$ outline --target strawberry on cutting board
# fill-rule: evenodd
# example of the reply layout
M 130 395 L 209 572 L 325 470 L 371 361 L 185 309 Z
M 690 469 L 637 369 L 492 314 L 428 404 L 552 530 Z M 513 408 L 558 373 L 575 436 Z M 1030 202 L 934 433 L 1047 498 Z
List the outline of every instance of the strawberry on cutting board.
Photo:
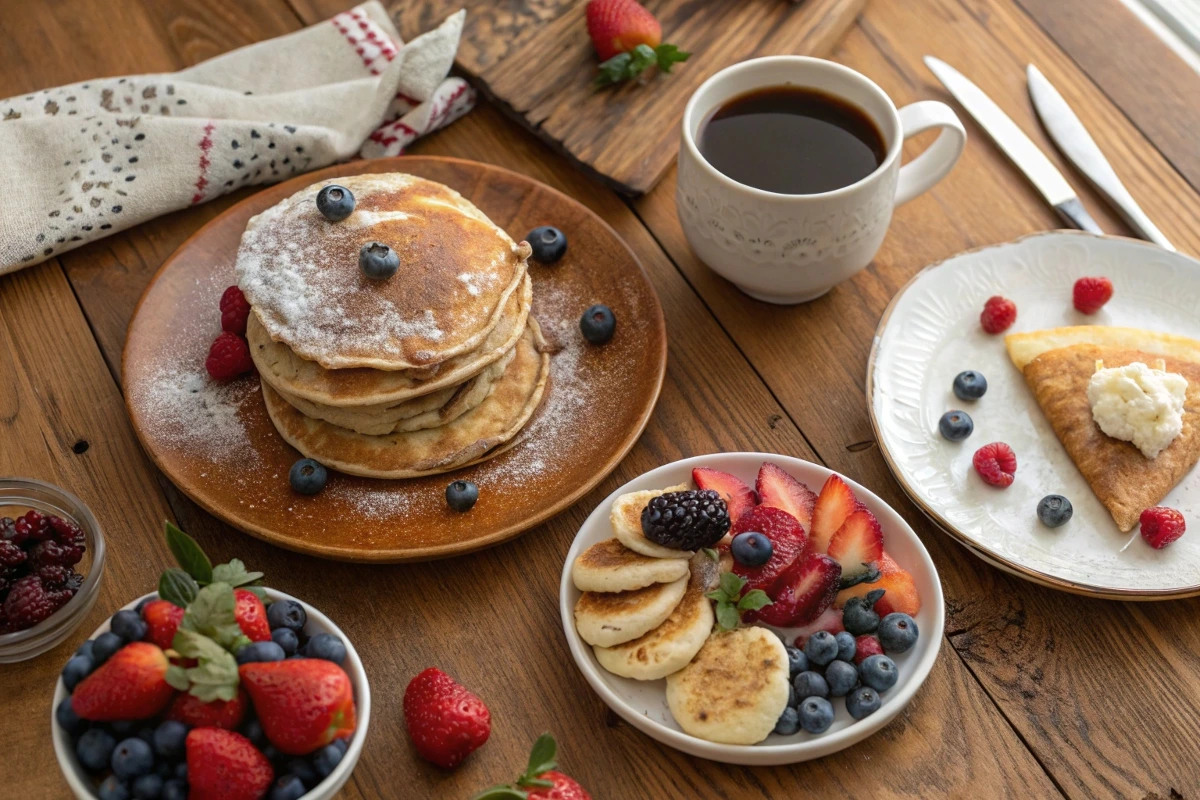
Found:
M 735 525 L 744 513 L 756 505 L 755 492 L 737 477 L 725 472 L 705 467 L 697 467 L 692 472 L 693 480 L 699 489 L 716 491 L 726 503 L 729 519 Z
M 587 29 L 596 53 L 602 62 L 596 83 L 601 86 L 608 85 L 635 77 L 654 64 L 663 72 L 669 72 L 675 63 L 686 61 L 690 53 L 680 51 L 675 45 L 662 43 L 662 30 L 659 22 L 648 10 L 635 0 L 589 0 L 586 10 Z
M 164 679 L 170 664 L 162 649 L 148 642 L 132 642 L 119 650 L 75 687 L 71 702 L 75 714 L 82 719 L 97 721 L 137 720 L 150 718 L 162 712 L 167 706 L 176 691 Z
M 762 505 L 781 509 L 795 517 L 807 531 L 811 530 L 813 512 L 817 497 L 808 487 L 798 481 L 780 467 L 770 462 L 764 462 L 760 468 L 756 481 L 756 488 Z
M 266 756 L 255 747 L 249 739 L 237 733 L 216 728 L 195 728 L 188 733 L 185 741 L 189 800 L 258 800 L 266 795 L 274 778 L 274 771 Z
M 403 700 L 404 717 L 408 731 L 419 756 L 445 769 L 452 769 L 489 739 L 491 728 L 490 712 L 483 701 L 441 670 L 431 667 L 423 671 L 413 678 L 406 688 Z
M 357 725 L 352 685 L 345 671 L 338 665 L 322 659 L 300 658 L 274 662 L 243 663 L 237 670 L 242 684 L 249 696 L 268 740 L 280 751 L 292 755 L 305 755 L 338 739 L 352 735 Z

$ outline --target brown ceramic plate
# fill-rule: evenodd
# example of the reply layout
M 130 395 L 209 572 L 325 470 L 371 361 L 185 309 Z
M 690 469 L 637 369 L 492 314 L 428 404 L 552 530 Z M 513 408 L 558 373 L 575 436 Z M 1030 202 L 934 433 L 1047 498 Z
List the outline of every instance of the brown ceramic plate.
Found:
M 656 403 L 664 377 L 667 354 L 665 323 L 656 293 L 634 254 L 609 226 L 580 203 L 540 183 L 504 169 L 464 160 L 429 157 L 403 157 L 335 166 L 276 185 L 236 205 L 198 231 L 169 258 L 146 289 L 129 326 L 123 361 L 123 380 L 129 414 L 142 443 L 156 464 L 182 491 L 215 516 L 252 535 L 293 550 L 339 560 L 397 562 L 431 559 L 464 553 L 508 540 L 570 506 L 611 472 L 639 437 Z M 551 267 L 530 263 L 534 292 L 533 311 L 548 338 L 563 347 L 552 359 L 550 383 L 544 401 L 517 446 L 491 460 L 441 476 L 398 481 L 358 478 L 332 472 L 324 492 L 312 497 L 298 495 L 289 488 L 288 471 L 300 455 L 280 438 L 267 416 L 256 374 L 219 387 L 206 378 L 203 363 L 209 346 L 220 330 L 219 297 L 234 280 L 233 265 L 242 232 L 249 218 L 314 181 L 338 176 L 399 170 L 445 183 L 465 195 L 518 241 L 537 225 L 552 224 L 564 231 L 570 244 L 566 257 Z M 605 346 L 588 345 L 579 334 L 578 318 L 593 303 L 609 304 L 618 320 L 615 337 Z M 458 477 L 473 481 L 481 488 L 478 504 L 466 515 L 448 511 L 443 493 L 447 484 Z

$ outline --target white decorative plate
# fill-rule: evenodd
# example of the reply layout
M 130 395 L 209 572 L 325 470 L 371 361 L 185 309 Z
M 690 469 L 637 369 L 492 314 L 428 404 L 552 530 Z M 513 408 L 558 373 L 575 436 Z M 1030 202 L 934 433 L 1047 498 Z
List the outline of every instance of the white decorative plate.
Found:
M 610 520 L 611 506 L 619 495 L 691 482 L 691 469 L 704 466 L 734 474 L 752 487 L 761 463 L 771 461 L 817 492 L 832 472 L 823 466 L 785 456 L 746 452 L 698 456 L 667 464 L 633 479 L 602 501 L 583 524 L 566 557 L 560 584 L 560 608 L 563 626 L 573 658 L 589 684 L 612 710 L 643 733 L 680 751 L 711 760 L 744 765 L 774 765 L 795 763 L 828 755 L 863 740 L 888 724 L 914 696 L 936 662 L 944 632 L 944 603 L 941 585 L 933 561 L 913 530 L 898 513 L 876 495 L 850 479 L 844 478 L 855 494 L 882 523 L 887 553 L 911 575 L 923 604 L 915 618 L 919 631 L 918 643 L 908 652 L 893 656 L 899 672 L 898 684 L 883 695 L 880 710 L 858 722 L 849 716 L 841 699 L 832 700 L 836 716 L 830 729 L 821 734 L 798 733 L 790 736 L 771 734 L 764 742 L 751 746 L 718 744 L 683 733 L 671 714 L 666 701 L 666 680 L 638 681 L 613 675 L 600 666 L 591 647 L 580 638 L 574 626 L 574 608 L 581 594 L 572 581 L 571 568 L 577 556 L 592 545 L 613 536 Z M 793 632 L 782 629 L 791 642 Z
M 1019 316 L 1007 333 L 1086 324 L 1138 327 L 1200 339 L 1200 261 L 1138 241 L 1073 232 L 1050 232 L 958 255 L 923 270 L 893 298 L 878 328 L 868 366 L 867 390 L 872 421 L 883 455 L 907 494 L 936 523 L 991 564 L 1038 583 L 1083 594 L 1124 599 L 1160 599 L 1200 594 L 1200 474 L 1193 470 L 1161 503 L 1180 510 L 1195 529 L 1160 552 L 1144 544 L 1137 532 L 1122 534 L 1065 452 L 1006 352 L 1003 337 L 983 333 L 978 318 L 986 298 L 997 293 L 1015 301 Z M 976 448 L 995 440 L 1009 443 L 1019 460 L 1014 484 L 1002 491 L 982 483 L 970 464 Z M 1087 275 L 1110 277 L 1115 287 L 1113 299 L 1093 317 L 1074 311 L 1071 290 L 1076 279 Z M 1042 526 L 1036 515 L 1037 502 L 1047 494 L 1064 494 L 1074 506 L 1073 518 L 1058 530 Z M 949 409 L 964 409 L 974 420 L 975 432 L 963 443 L 951 443 L 938 434 L 938 419 Z M 957 400 L 950 387 L 956 374 L 969 368 L 983 373 L 989 383 L 986 395 L 974 403 Z

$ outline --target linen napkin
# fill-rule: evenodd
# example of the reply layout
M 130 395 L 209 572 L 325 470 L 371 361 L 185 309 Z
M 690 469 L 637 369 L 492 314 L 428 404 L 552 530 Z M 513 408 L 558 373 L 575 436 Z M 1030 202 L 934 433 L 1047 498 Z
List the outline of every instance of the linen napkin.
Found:
M 15 271 L 168 212 L 208 200 L 244 186 L 276 182 L 356 155 L 375 157 L 399 154 L 409 142 L 458 118 L 472 107 L 475 93 L 460 78 L 449 78 L 466 11 L 451 15 L 438 28 L 404 44 L 378 0 L 372 0 L 313 27 L 238 49 L 179 72 L 96 79 L 0 101 L 0 197 L 6 198 L 0 218 L 0 274 Z

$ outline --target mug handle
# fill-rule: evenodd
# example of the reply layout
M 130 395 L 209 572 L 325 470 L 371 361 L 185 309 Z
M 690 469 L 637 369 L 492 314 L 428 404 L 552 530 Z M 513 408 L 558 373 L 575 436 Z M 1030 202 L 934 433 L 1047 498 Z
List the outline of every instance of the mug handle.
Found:
M 898 112 L 901 123 L 902 139 L 906 139 L 931 128 L 942 128 L 941 134 L 925 152 L 900 168 L 895 198 L 895 206 L 906 203 L 929 190 L 949 173 L 962 154 L 966 141 L 966 132 L 961 122 L 950 107 L 940 101 L 919 101 L 901 108 Z

